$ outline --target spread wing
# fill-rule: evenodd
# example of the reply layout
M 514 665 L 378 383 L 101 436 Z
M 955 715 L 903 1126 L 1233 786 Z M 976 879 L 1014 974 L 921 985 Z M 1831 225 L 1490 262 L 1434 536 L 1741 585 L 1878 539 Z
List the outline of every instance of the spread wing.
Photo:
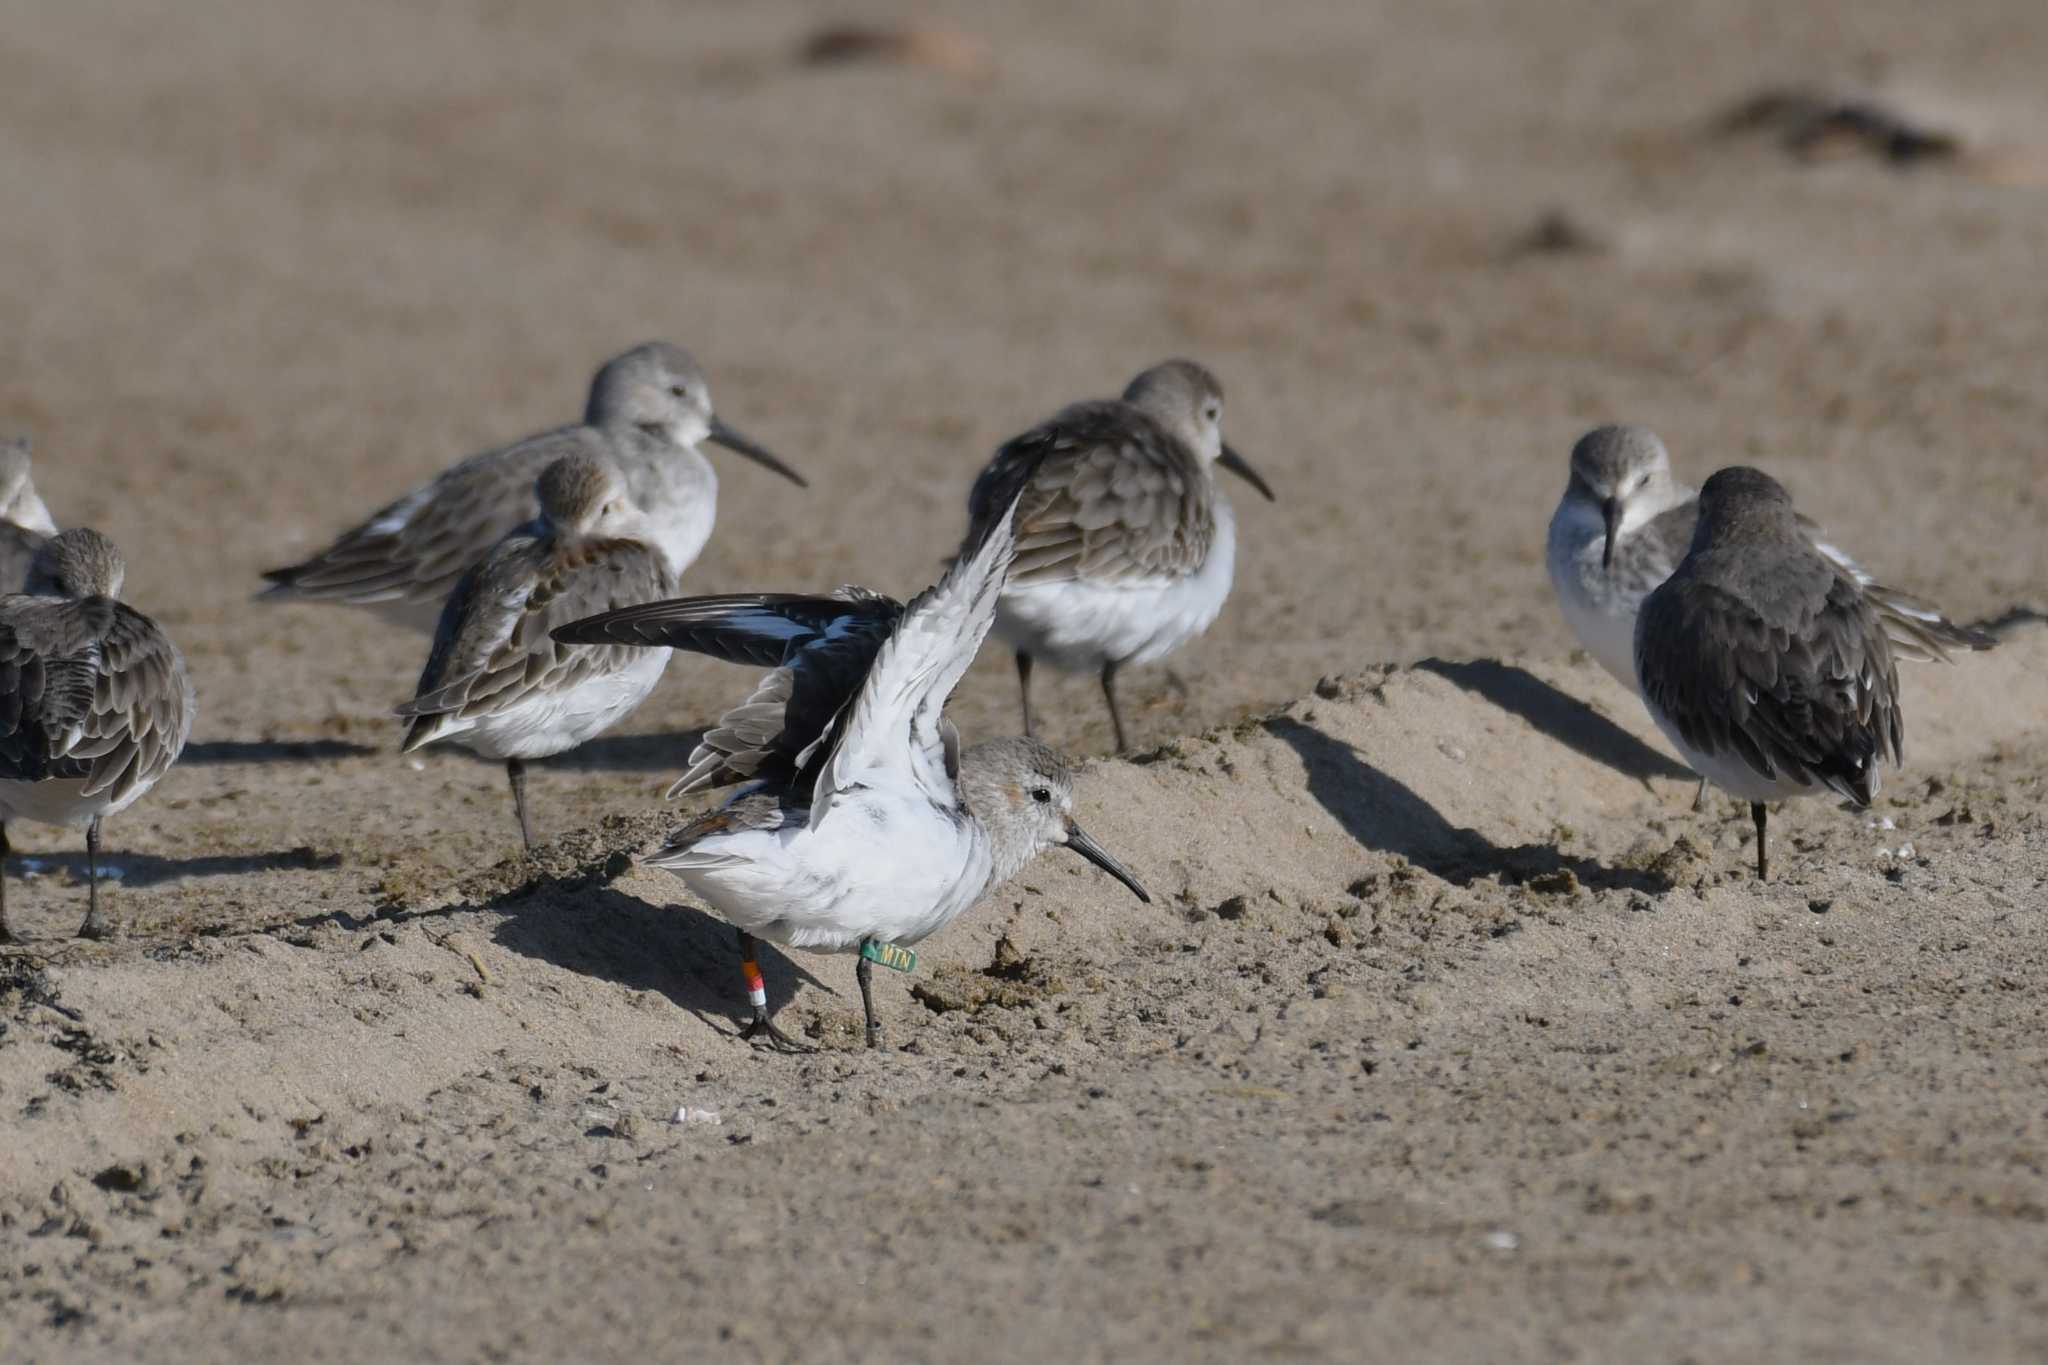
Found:
M 83 778 L 85 796 L 107 795 L 116 803 L 159 779 L 175 760 L 188 738 L 195 708 L 182 656 L 151 619 L 109 597 L 73 601 L 18 596 L 0 599 L 0 777 L 26 781 Z
M 1734 753 L 1761 776 L 1820 784 L 1867 805 L 1878 788 L 1877 761 L 1900 762 L 1904 748 L 1896 669 L 1880 615 L 1847 573 L 1830 564 L 1815 563 L 1811 589 L 1779 600 L 1781 619 L 1768 620 L 1722 589 L 1678 574 L 1646 600 L 1637 628 L 1637 666 L 1645 695 L 1677 726 L 1688 745 L 1707 754 Z
M 1027 461 L 1013 466 L 988 495 L 993 517 L 984 521 L 938 584 L 920 594 L 904 610 L 866 675 L 846 717 L 825 754 L 811 805 L 811 823 L 816 826 L 838 794 L 884 775 L 914 783 L 931 801 L 949 808 L 958 803 L 951 775 L 957 745 L 942 718 L 943 705 L 971 663 L 993 623 L 998 599 L 1016 551 L 1015 525 L 1021 494 L 1032 485 L 1037 466 Z
M 689 770 L 670 788 L 670 796 L 741 781 L 764 780 L 780 788 L 809 792 L 817 773 L 804 771 L 831 736 L 904 608 L 893 599 L 853 586 L 829 595 L 738 594 L 681 599 L 627 608 L 556 630 L 557 640 L 669 646 L 733 662 L 771 668 L 746 701 L 724 713 L 691 754 Z
M 978 478 L 969 496 L 970 542 L 1004 511 L 1005 493 L 1029 470 L 1015 516 L 1016 557 L 1010 573 L 1013 584 L 1036 584 L 1083 578 L 1100 581 L 1180 576 L 1196 570 L 1205 559 L 1215 530 L 1211 482 L 1177 441 L 1141 410 L 1116 400 L 1074 404 L 1049 421 L 1004 444 Z
M 401 748 L 408 752 L 462 727 L 459 723 L 496 713 L 540 694 L 570 690 L 584 681 L 627 667 L 636 652 L 623 646 L 565 644 L 553 637 L 554 628 L 594 614 L 673 592 L 674 581 L 661 558 L 644 543 L 628 540 L 599 540 L 567 545 L 553 536 L 522 533 L 507 538 L 459 582 L 444 607 L 431 652 L 414 699 L 396 710 L 411 722 Z
M 493 546 L 538 514 L 534 481 L 556 459 L 596 448 L 598 435 L 588 427 L 567 427 L 464 460 L 424 486 L 390 504 L 304 563 L 265 572 L 272 585 L 262 596 L 311 598 L 360 605 L 385 602 L 436 603 L 445 599 L 465 572 L 491 552 Z

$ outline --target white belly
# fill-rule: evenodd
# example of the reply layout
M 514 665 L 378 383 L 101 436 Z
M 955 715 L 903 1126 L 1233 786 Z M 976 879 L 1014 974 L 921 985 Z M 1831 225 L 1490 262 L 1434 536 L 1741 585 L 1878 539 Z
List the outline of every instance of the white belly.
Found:
M 1634 631 L 1638 611 L 1646 594 L 1619 592 L 1603 570 L 1604 528 L 1596 521 L 1589 528 L 1571 521 L 1562 505 L 1552 519 L 1546 547 L 1546 566 L 1564 619 L 1588 653 L 1629 690 L 1640 691 L 1634 660 Z
M 1234 518 L 1227 503 L 1218 495 L 1216 534 L 1206 559 L 1194 574 L 1113 582 L 1086 580 L 1020 586 L 1004 590 L 993 632 L 1013 648 L 1067 671 L 1097 671 L 1106 663 L 1149 663 L 1164 657 L 1203 633 L 1214 622 L 1229 594 L 1234 576 Z
M 608 729 L 635 709 L 656 687 L 673 651 L 663 648 L 634 651 L 631 664 L 617 672 L 593 678 L 565 691 L 531 693 L 506 709 L 477 719 L 465 729 L 442 735 L 487 758 L 541 758 L 569 751 Z
M 647 539 L 662 556 L 671 574 L 678 578 L 699 557 L 711 534 L 715 522 L 718 484 L 716 474 L 709 461 L 697 450 L 668 450 L 661 453 L 628 474 L 632 496 L 647 518 Z
M 1824 787 L 1796 781 L 1783 777 L 1767 778 L 1732 751 L 1714 755 L 1704 754 L 1685 743 L 1677 729 L 1655 705 L 1647 705 L 1647 709 L 1662 732 L 1687 765 L 1709 782 L 1738 800 L 1752 802 L 1772 802 L 1825 791 Z
M 692 891 L 737 928 L 780 945 L 822 952 L 854 952 L 866 937 L 887 943 L 915 944 L 952 920 L 977 900 L 993 876 L 986 841 L 965 818 L 949 819 L 919 797 L 892 799 L 872 790 L 841 795 L 815 830 L 799 820 L 778 829 L 746 831 L 703 839 L 673 870 Z
M 37 782 L 0 779 L 0 820 L 26 820 L 38 823 L 82 829 L 95 818 L 107 816 L 127 807 L 146 792 L 149 784 L 139 784 L 117 803 L 105 792 L 89 797 L 84 795 L 86 779 L 49 779 Z

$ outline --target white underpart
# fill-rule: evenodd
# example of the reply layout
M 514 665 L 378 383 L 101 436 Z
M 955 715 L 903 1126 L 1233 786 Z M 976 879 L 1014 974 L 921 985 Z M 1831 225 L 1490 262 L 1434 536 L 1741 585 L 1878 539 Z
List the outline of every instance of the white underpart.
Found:
M 1687 744 L 1678 730 L 1661 710 L 1646 699 L 1646 708 L 1661 731 L 1686 763 L 1703 778 L 1736 799 L 1749 802 L 1772 802 L 1826 791 L 1824 786 L 1799 782 L 1783 776 L 1768 778 L 1754 769 L 1733 750 L 1713 755 L 1706 754 Z M 1873 774 L 1873 795 L 1877 787 Z
M 668 448 L 648 459 L 619 460 L 632 500 L 645 516 L 644 538 L 663 556 L 671 573 L 678 579 L 703 551 L 715 525 L 718 481 L 714 467 L 694 444 Z
M 1142 664 L 1161 659 L 1203 633 L 1217 618 L 1231 590 L 1234 575 L 1235 525 L 1233 509 L 1219 489 L 1214 502 L 1215 532 L 1208 555 L 1194 574 L 1115 581 L 1081 580 L 1014 586 L 1004 590 L 993 632 L 1011 647 L 1067 671 L 1096 671 L 1108 662 Z
M 814 825 L 799 810 L 782 827 L 709 836 L 665 864 L 699 897 L 740 930 L 780 945 L 820 952 L 855 952 L 863 939 L 911 945 L 939 930 L 979 899 L 993 878 L 993 862 L 985 833 L 966 813 L 940 811 L 921 790 L 876 771 L 872 783 L 842 792 Z
M 84 794 L 87 779 L 48 779 L 37 782 L 0 779 L 0 821 L 26 820 L 51 825 L 82 828 L 95 818 L 112 814 L 130 804 L 147 790 L 146 785 L 131 792 L 117 804 L 105 793 L 89 797 Z
M 663 648 L 635 650 L 630 664 L 619 671 L 589 678 L 573 687 L 554 691 L 532 690 L 499 712 L 466 721 L 452 721 L 436 740 L 452 740 L 486 758 L 541 758 L 565 752 L 598 735 L 636 708 L 656 687 L 673 651 Z
M 1546 544 L 1546 567 L 1563 616 L 1588 653 L 1629 690 L 1640 691 L 1634 660 L 1634 633 L 1636 618 L 1643 601 L 1661 582 L 1661 577 L 1628 579 L 1604 564 L 1606 527 L 1599 507 L 1589 501 L 1562 497 L 1550 521 Z M 1635 534 L 1651 520 L 1693 496 L 1690 489 L 1674 483 L 1670 500 L 1660 503 L 1625 504 L 1613 564 L 1622 565 Z M 1664 577 L 1677 568 L 1676 562 L 1662 567 Z

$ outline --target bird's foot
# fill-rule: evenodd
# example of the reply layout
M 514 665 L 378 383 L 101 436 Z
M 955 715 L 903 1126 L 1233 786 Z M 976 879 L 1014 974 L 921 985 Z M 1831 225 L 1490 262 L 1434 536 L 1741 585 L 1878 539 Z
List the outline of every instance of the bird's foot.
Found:
M 871 1024 L 866 1027 L 865 1032 L 866 1045 L 869 1050 L 879 1050 L 881 1046 L 882 1029 L 879 1024 Z
M 110 919 L 95 908 L 90 910 L 77 932 L 77 937 L 99 941 L 112 940 L 116 935 L 115 929 Z
M 756 1047 L 785 1053 L 800 1054 L 816 1052 L 815 1048 L 798 1042 L 783 1032 L 772 1023 L 765 1012 L 760 1012 L 742 1028 L 739 1035 L 742 1040 L 750 1042 Z

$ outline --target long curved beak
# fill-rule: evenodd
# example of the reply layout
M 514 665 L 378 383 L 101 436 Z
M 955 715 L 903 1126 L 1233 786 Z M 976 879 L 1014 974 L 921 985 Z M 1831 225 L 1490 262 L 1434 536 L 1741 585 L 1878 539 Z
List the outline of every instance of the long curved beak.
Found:
M 1275 495 L 1264 479 L 1229 444 L 1225 442 L 1218 462 L 1250 483 L 1270 501 L 1276 501 Z
M 755 461 L 801 487 L 809 487 L 806 479 L 768 450 L 747 438 L 714 415 L 709 423 L 708 440 Z
M 1609 497 L 1600 504 L 1605 526 L 1605 536 L 1602 565 L 1603 569 L 1610 568 L 1621 521 L 1621 511 L 1618 497 Z
M 1066 846 L 1089 860 L 1121 882 L 1142 902 L 1149 904 L 1152 899 L 1130 871 L 1078 827 L 1070 823 L 1067 829 Z

